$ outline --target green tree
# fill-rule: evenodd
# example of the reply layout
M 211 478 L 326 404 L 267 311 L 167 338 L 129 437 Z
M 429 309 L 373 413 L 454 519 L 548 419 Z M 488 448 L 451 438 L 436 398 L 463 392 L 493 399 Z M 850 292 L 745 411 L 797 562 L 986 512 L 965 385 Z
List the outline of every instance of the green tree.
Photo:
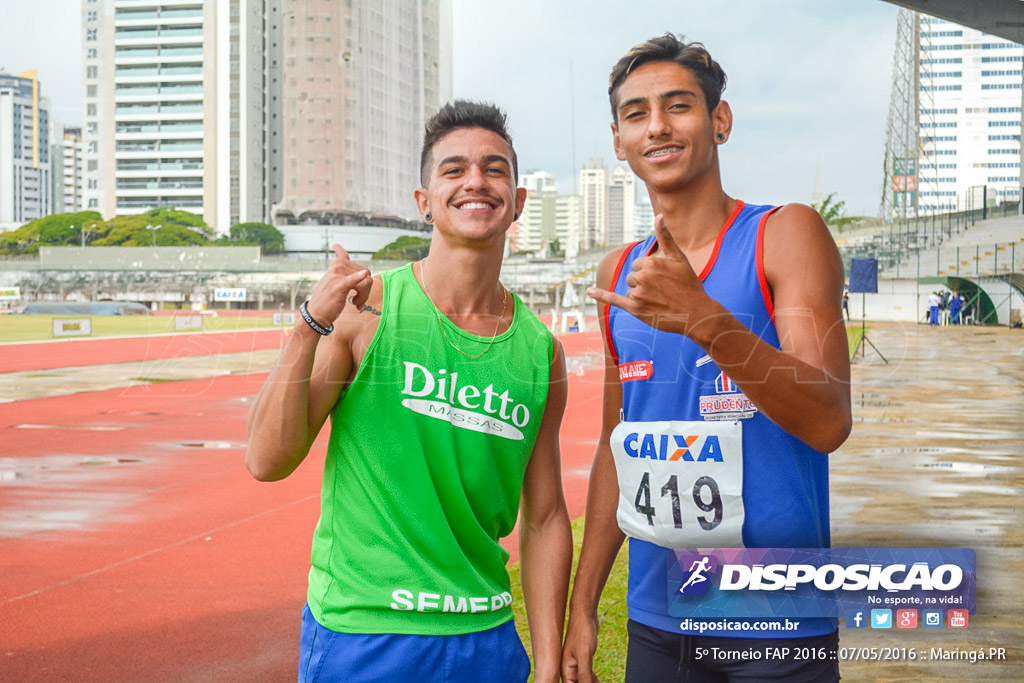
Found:
M 412 261 L 424 258 L 428 253 L 431 239 L 408 235 L 403 235 L 377 252 L 373 256 L 373 260 L 393 260 Z
M 835 201 L 836 193 L 829 193 L 821 202 L 811 205 L 819 214 L 824 222 L 828 225 L 833 225 L 844 217 L 845 209 L 845 201 Z
M 847 216 L 845 212 L 845 201 L 835 201 L 836 193 L 831 193 L 820 202 L 811 205 L 819 214 L 826 225 L 835 227 L 841 231 L 843 227 L 847 224 L 860 220 L 860 217 L 852 216 Z
M 0 255 L 36 255 L 40 246 L 60 246 L 70 244 L 81 244 L 82 225 L 102 223 L 102 216 L 93 210 L 84 212 L 52 214 L 30 222 L 13 231 L 0 235 Z
M 272 225 L 258 222 L 248 222 L 234 225 L 230 229 L 230 242 L 236 244 L 252 244 L 261 246 L 264 254 L 278 254 L 284 252 L 284 235 Z
M 161 207 L 162 208 L 153 209 L 143 214 L 150 223 L 163 225 L 176 224 L 193 229 L 209 237 L 212 237 L 212 231 L 208 225 L 201 216 L 187 211 L 173 208 Z
M 149 246 L 155 244 L 159 246 L 175 246 L 202 245 L 210 242 L 201 227 L 193 228 L 183 222 L 172 220 L 173 214 L 169 216 L 166 209 L 159 209 L 142 214 L 118 216 L 107 221 L 104 237 L 93 240 L 92 244 L 96 246 Z M 201 226 L 207 225 L 199 219 Z M 181 214 L 188 212 L 175 212 Z

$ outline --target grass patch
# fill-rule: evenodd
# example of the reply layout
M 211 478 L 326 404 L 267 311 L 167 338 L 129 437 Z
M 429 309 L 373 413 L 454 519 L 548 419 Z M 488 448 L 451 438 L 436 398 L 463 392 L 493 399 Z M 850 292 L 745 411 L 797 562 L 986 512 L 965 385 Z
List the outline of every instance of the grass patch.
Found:
M 136 336 L 175 333 L 174 316 L 158 315 L 115 316 L 37 315 L 23 315 L 9 314 L 0 316 L 0 342 L 21 342 L 53 339 L 53 319 L 82 318 L 87 317 L 91 319 L 91 335 L 80 337 L 64 337 L 70 339 L 121 336 Z M 202 331 L 231 331 L 273 328 L 273 317 L 269 316 L 202 316 L 202 329 L 181 330 L 180 333 L 196 333 Z
M 862 338 L 870 328 L 857 325 L 847 325 L 846 330 L 848 342 L 849 357 L 852 359 L 860 343 Z
M 610 574 L 599 604 L 600 625 L 597 651 L 594 658 L 594 671 L 602 681 L 621 681 L 624 677 L 627 643 L 626 623 L 628 618 L 626 604 L 628 552 L 624 543 Z M 513 606 L 517 629 L 532 660 L 530 641 L 521 587 L 520 566 L 517 562 L 509 568 Z M 574 580 L 581 547 L 584 525 L 583 517 L 572 522 L 573 544 L 573 562 L 571 576 Z

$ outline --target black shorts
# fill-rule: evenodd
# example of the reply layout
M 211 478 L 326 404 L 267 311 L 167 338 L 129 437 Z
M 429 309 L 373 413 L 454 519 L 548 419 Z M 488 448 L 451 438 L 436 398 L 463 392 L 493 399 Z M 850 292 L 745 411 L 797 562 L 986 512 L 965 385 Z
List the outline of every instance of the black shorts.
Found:
M 629 636 L 625 679 L 626 683 L 711 683 L 771 681 L 784 681 L 788 683 L 828 683 L 840 680 L 838 661 L 838 631 L 820 636 L 775 639 L 692 636 L 655 629 L 630 620 L 627 625 Z

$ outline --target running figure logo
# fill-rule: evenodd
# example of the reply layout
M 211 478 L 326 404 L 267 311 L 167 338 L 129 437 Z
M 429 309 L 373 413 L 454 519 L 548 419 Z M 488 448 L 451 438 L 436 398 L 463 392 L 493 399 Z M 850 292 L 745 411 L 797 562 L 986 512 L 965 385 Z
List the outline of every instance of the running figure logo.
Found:
M 685 595 L 700 595 L 706 593 L 711 584 L 708 575 L 714 573 L 717 569 L 717 560 L 714 556 L 702 555 L 679 556 L 678 560 L 685 573 L 682 584 L 678 590 L 678 594 Z

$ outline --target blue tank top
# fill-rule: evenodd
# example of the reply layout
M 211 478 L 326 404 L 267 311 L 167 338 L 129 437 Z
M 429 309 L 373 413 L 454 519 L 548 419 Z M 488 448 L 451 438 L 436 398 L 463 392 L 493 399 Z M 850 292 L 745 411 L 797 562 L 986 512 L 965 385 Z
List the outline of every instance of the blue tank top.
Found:
M 742 501 L 745 512 L 742 527 L 743 547 L 826 547 L 830 546 L 827 457 L 786 432 L 750 404 L 739 387 L 715 365 L 700 346 L 682 335 L 658 331 L 618 307 L 604 307 L 609 347 L 620 372 L 622 387 L 622 419 L 627 422 L 735 420 L 742 424 Z M 720 232 L 709 261 L 699 276 L 706 292 L 767 343 L 779 349 L 771 294 L 763 269 L 763 232 L 766 219 L 777 207 L 746 205 L 741 200 Z M 629 546 L 628 613 L 631 619 L 651 627 L 677 633 L 698 633 L 679 629 L 680 619 L 667 615 L 667 572 L 672 550 L 632 537 Z M 828 634 L 837 628 L 834 619 L 802 619 L 796 631 L 706 631 L 703 635 L 792 638 Z M 626 249 L 613 277 L 614 292 L 625 295 L 629 288 L 625 281 L 635 259 L 651 253 L 657 243 L 653 236 Z

